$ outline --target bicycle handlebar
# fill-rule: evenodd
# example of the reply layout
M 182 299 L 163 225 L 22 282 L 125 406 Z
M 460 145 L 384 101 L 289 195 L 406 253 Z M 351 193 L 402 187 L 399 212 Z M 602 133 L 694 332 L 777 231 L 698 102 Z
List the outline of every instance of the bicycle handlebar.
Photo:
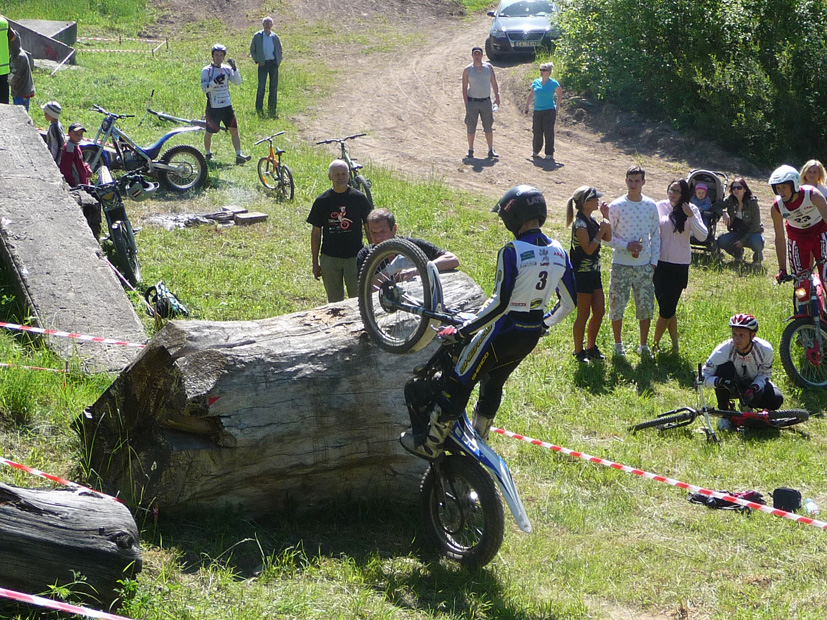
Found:
M 368 135 L 365 133 L 360 133 L 341 138 L 332 138 L 316 142 L 317 145 L 332 143 L 343 143 L 348 140 Z
M 266 141 L 272 141 L 272 139 L 276 137 L 285 133 L 285 131 L 284 130 L 276 133 L 268 137 L 260 139 L 260 140 L 254 143 L 254 146 Z

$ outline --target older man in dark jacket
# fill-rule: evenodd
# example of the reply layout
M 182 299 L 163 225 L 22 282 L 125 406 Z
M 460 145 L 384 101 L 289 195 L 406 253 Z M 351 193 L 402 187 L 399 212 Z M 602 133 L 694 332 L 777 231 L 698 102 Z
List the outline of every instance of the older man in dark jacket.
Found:
M 251 41 L 250 54 L 253 60 L 258 66 L 258 85 L 255 106 L 257 114 L 262 112 L 265 89 L 268 76 L 270 80 L 268 99 L 268 112 L 271 117 L 276 117 L 278 78 L 278 69 L 282 59 L 282 46 L 279 36 L 272 31 L 273 19 L 268 15 L 262 21 L 263 29 L 255 33 Z

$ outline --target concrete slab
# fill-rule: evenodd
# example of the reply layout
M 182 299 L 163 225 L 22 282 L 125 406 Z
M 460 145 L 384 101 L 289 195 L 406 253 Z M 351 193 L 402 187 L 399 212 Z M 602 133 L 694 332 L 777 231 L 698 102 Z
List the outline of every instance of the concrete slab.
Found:
M 22 20 L 18 21 L 8 20 L 10 24 L 19 34 L 23 49 L 27 51 L 33 59 L 42 59 L 54 61 L 59 63 L 72 53 L 77 37 L 77 22 L 54 22 L 43 20 Z M 75 60 L 74 56 L 67 62 L 74 64 Z
M 94 238 L 76 202 L 70 195 L 59 172 L 35 126 L 22 106 L 0 105 L 0 206 L 0 256 L 16 282 L 21 296 L 29 306 L 35 324 L 41 327 L 144 344 L 147 338 L 141 323 L 117 278 L 106 263 L 104 252 Z M 140 350 L 135 348 L 84 342 L 72 339 L 49 337 L 44 342 L 64 359 L 79 357 L 87 369 L 97 371 L 118 371 L 132 361 Z

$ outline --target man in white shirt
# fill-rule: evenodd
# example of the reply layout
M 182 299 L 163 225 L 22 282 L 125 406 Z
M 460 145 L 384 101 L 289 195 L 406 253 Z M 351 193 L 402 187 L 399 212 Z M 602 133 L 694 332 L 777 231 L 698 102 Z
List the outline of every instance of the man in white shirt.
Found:
M 227 48 L 221 44 L 215 44 L 211 49 L 212 62 L 203 69 L 201 75 L 201 87 L 207 98 L 206 115 L 206 131 L 204 139 L 205 155 L 207 160 L 211 160 L 213 156 L 211 149 L 212 135 L 218 132 L 222 122 L 231 135 L 232 143 L 236 153 L 236 164 L 242 164 L 250 160 L 250 156 L 242 154 L 237 122 L 232 105 L 229 89 L 229 83 L 240 85 L 242 81 L 234 60 L 228 59 L 228 64 L 223 64 Z

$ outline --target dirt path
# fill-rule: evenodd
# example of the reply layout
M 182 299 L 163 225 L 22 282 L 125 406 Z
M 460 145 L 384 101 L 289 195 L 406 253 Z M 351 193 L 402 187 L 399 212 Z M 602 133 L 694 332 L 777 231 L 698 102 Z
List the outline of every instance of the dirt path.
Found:
M 467 148 L 461 92 L 461 71 L 470 61 L 470 48 L 483 43 L 491 21 L 485 14 L 466 18 L 431 15 L 413 26 L 420 42 L 404 53 L 347 55 L 347 67 L 336 93 L 299 122 L 306 140 L 360 132 L 369 133 L 352 146 L 357 157 L 397 170 L 412 178 L 439 178 L 453 186 L 490 195 L 494 200 L 515 183 L 530 183 L 541 189 L 562 220 L 564 203 L 576 187 L 586 184 L 595 185 L 611 199 L 625 192 L 624 175 L 628 166 L 639 163 L 647 170 L 646 194 L 658 200 L 665 198 L 665 187 L 671 179 L 683 177 L 694 167 L 743 173 L 759 198 L 768 235 L 766 260 L 773 260 L 771 225 L 768 209 L 772 201 L 763 172 L 713 146 L 692 141 L 664 127 L 620 114 L 608 106 L 591 116 L 592 109 L 564 95 L 566 101 L 557 122 L 555 163 L 531 159 L 531 118 L 521 112 L 535 71 L 528 63 L 494 63 L 503 103 L 495 114 L 495 148 L 501 156 L 498 160 L 463 160 Z M 484 135 L 479 127 L 475 151 L 486 153 Z M 381 187 L 376 187 L 376 197 L 381 202 Z

